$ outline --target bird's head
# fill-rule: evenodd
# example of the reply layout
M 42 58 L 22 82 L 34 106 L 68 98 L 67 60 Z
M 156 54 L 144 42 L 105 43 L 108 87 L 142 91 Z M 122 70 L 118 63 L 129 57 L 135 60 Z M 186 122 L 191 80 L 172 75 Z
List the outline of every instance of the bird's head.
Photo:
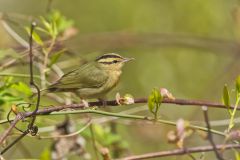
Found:
M 129 61 L 135 59 L 133 58 L 127 58 L 123 57 L 118 54 L 114 53 L 109 53 L 105 54 L 99 57 L 95 60 L 102 68 L 110 70 L 121 70 L 121 69 L 125 63 Z

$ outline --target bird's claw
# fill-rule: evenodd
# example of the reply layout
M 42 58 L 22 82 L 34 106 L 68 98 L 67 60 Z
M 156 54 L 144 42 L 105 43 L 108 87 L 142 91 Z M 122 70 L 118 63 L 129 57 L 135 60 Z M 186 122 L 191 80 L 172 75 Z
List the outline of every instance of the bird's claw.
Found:
M 82 99 L 81 101 L 84 107 L 84 109 L 87 108 L 89 108 L 89 105 L 87 101 Z

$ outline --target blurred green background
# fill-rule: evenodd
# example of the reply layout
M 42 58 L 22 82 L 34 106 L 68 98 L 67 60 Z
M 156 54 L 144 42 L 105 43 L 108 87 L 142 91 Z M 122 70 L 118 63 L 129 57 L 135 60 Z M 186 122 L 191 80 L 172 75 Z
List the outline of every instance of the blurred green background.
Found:
M 134 57 L 136 60 L 126 65 L 123 72 L 120 83 L 116 89 L 109 94 L 108 98 L 113 99 L 117 91 L 122 94 L 129 93 L 136 97 L 144 97 L 148 96 L 154 87 L 158 87 L 167 88 L 176 98 L 195 99 L 200 99 L 221 102 L 222 89 L 225 83 L 227 83 L 233 86 L 234 80 L 239 73 L 239 54 L 240 48 L 238 44 L 240 29 L 238 22 L 237 7 L 239 7 L 239 1 L 235 0 L 210 0 L 206 1 L 200 0 L 116 0 L 112 1 L 106 0 L 94 0 L 90 1 L 76 0 L 54 0 L 52 3 L 52 8 L 59 10 L 63 15 L 74 21 L 74 25 L 78 30 L 78 34 L 73 38 L 65 42 L 68 48 L 75 53 L 74 56 L 90 60 L 103 53 L 111 52 L 115 52 L 128 57 Z M 133 123 L 126 125 L 119 123 L 117 127 L 120 135 L 129 142 L 129 147 L 132 154 L 138 154 L 175 148 L 175 146 L 167 143 L 166 135 L 169 130 L 175 128 L 163 125 L 151 125 L 140 123 Z M 0 0 L 0 12 L 4 13 L 20 15 L 35 16 L 46 15 L 47 0 L 36 1 L 30 0 Z M 181 118 L 191 121 L 202 121 L 203 119 L 201 108 L 197 107 L 188 107 L 162 104 L 160 111 L 162 118 L 174 121 Z M 26 138 L 6 154 L 6 158 L 22 158 L 24 155 L 19 148 L 21 148 L 21 143 L 27 144 L 24 146 L 29 149 L 35 144 L 30 158 L 39 158 L 45 146 L 49 145 L 50 141 L 42 140 L 40 141 L 33 138 Z M 17 44 L 0 25 L 0 48 L 8 48 Z M 209 115 L 211 120 L 226 119 L 228 115 L 227 111 L 216 109 L 210 109 Z M 187 146 L 195 146 L 201 144 L 209 144 L 197 136 L 192 138 L 187 142 Z M 163 158 L 161 159 L 191 159 L 187 156 Z M 18 32 L 26 38 L 27 34 L 16 26 L 14 26 Z M 210 159 L 215 155 L 211 153 L 206 153 L 206 159 Z M 29 25 L 28 21 L 23 21 L 19 18 L 19 22 L 23 25 Z M 216 143 L 222 143 L 222 137 L 216 137 Z M 118 111 L 128 109 L 132 107 L 122 107 L 115 110 Z M 227 126 L 215 128 L 223 131 Z M 143 115 L 149 115 L 146 106 L 146 112 L 140 113 Z M 229 153 L 228 157 L 233 157 L 233 153 Z M 18 69 L 11 71 L 21 73 Z M 66 55 L 66 57 L 75 59 L 74 57 Z M 201 156 L 196 153 L 196 157 Z

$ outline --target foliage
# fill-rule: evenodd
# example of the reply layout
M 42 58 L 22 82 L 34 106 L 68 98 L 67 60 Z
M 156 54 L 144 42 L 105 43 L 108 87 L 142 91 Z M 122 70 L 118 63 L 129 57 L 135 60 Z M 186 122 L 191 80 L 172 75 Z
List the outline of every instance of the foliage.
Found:
M 223 89 L 223 97 L 222 95 L 224 105 L 228 107 L 228 111 L 230 116 L 230 120 L 227 131 L 228 131 L 228 134 L 235 125 L 235 122 L 234 121 L 238 105 L 239 105 L 240 99 L 240 76 L 238 76 L 235 82 L 235 90 L 236 98 L 234 107 L 233 112 L 230 108 L 230 99 L 229 92 L 226 84 Z
M 158 118 L 158 114 L 159 108 L 161 104 L 163 97 L 162 99 L 162 95 L 161 95 L 159 90 L 155 88 L 154 88 L 148 98 L 148 107 L 150 112 L 153 113 L 153 114 L 156 120 Z

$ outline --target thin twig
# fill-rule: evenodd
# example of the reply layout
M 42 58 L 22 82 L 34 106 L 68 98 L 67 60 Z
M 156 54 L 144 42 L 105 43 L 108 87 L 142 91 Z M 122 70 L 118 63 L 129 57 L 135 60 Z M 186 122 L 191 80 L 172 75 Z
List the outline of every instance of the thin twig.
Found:
M 40 136 L 37 138 L 41 139 L 45 139 L 60 138 L 65 138 L 75 136 L 79 134 L 85 130 L 86 128 L 90 126 L 92 122 L 91 119 L 86 123 L 86 125 L 77 131 L 69 134 L 64 135 L 50 136 Z
M 19 113 L 11 123 L 10 127 L 6 130 L 5 131 L 0 137 L 0 145 L 1 145 L 11 132 L 12 130 L 16 125 L 21 118 L 21 116 Z
M 3 154 L 7 151 L 19 141 L 29 133 L 29 130 L 27 130 L 24 132 L 16 139 L 10 144 L 0 152 L 0 156 L 1 155 Z
M 17 41 L 17 42 L 21 44 L 21 46 L 24 46 L 24 48 L 28 48 L 29 46 L 29 44 L 20 36 L 5 22 L 7 21 L 1 20 L 1 22 L 5 30 L 9 33 L 11 37 Z
M 197 147 L 187 148 L 171 150 L 156 152 L 148 153 L 140 155 L 131 156 L 123 158 L 117 159 L 118 160 L 140 160 L 154 158 L 164 157 L 180 155 L 184 155 L 188 153 L 208 152 L 209 152 L 214 150 L 212 146 L 199 146 Z M 240 148 L 240 144 L 228 144 L 226 145 L 216 145 L 216 149 L 218 150 L 222 150 L 224 148 L 226 150 L 228 150 L 234 148 Z
M 143 116 L 137 115 L 133 115 L 117 113 L 108 112 L 96 110 L 74 110 L 76 111 L 72 111 L 54 112 L 50 114 L 54 115 L 58 115 L 75 114 L 80 114 L 89 113 L 102 115 L 116 117 L 129 119 L 142 120 L 151 122 L 156 123 L 156 122 L 168 125 L 171 125 L 176 126 L 176 123 L 171 121 L 161 119 L 155 120 L 154 118 L 150 117 Z M 200 130 L 207 132 L 208 130 L 207 128 L 199 126 L 191 125 L 188 126 L 193 129 Z M 221 136 L 225 136 L 225 133 L 219 131 L 213 130 L 210 131 L 213 133 Z
M 217 149 L 214 141 L 213 138 L 211 131 L 211 127 L 209 121 L 208 114 L 208 110 L 207 106 L 202 106 L 202 109 L 204 114 L 204 118 L 208 131 L 208 137 L 209 141 L 211 144 L 213 148 L 213 150 L 218 160 L 224 160 L 224 159 L 219 153 Z
M 35 84 L 33 76 L 33 55 L 32 51 L 33 41 L 33 35 L 32 37 L 35 26 L 36 28 L 36 24 L 34 21 L 31 25 L 30 35 L 29 40 L 29 58 L 30 58 L 29 62 L 30 66 L 29 64 L 30 74 L 30 85 L 35 87 L 34 88 L 37 90 L 37 101 L 35 107 L 35 109 L 32 114 L 32 120 L 29 125 L 29 129 L 31 129 L 33 127 L 36 117 L 36 115 L 35 115 L 38 110 L 40 103 L 40 91 L 39 87 Z
M 28 78 L 31 76 L 26 74 L 12 73 L 0 73 L 0 76 L 8 76 L 17 77 L 24 78 Z M 34 78 L 36 78 L 40 79 L 40 76 L 36 75 L 33 75 Z

